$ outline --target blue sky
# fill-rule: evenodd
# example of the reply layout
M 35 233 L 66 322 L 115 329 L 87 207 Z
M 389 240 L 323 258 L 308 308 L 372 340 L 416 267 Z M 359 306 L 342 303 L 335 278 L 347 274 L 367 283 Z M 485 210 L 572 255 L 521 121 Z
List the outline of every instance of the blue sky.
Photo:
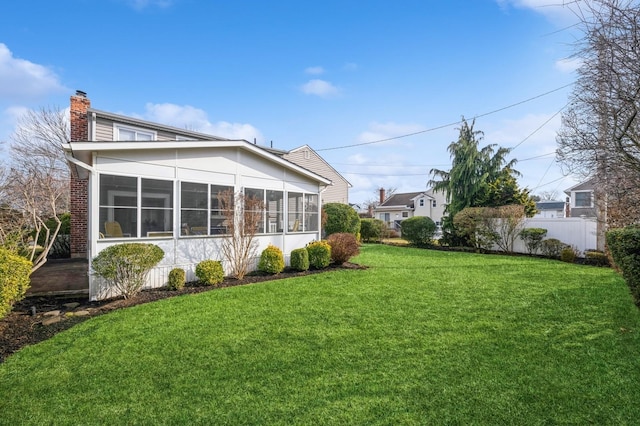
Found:
M 579 35 L 571 12 L 556 0 L 506 0 L 300 1 L 92 0 L 36 1 L 24 0 L 3 4 L 0 31 L 0 140 L 8 140 L 18 116 L 28 108 L 44 106 L 66 107 L 76 88 L 87 92 L 95 108 L 232 138 L 256 139 L 261 144 L 287 150 L 308 143 L 352 183 L 351 203 L 374 199 L 377 187 L 396 187 L 401 193 L 425 190 L 431 168 L 449 169 L 448 144 L 458 137 L 457 125 L 442 126 L 479 115 L 475 128 L 485 132 L 484 142 L 515 148 L 511 157 L 518 159 L 519 183 L 535 192 L 564 190 L 574 185 L 579 177 L 565 176 L 554 161 L 555 135 L 560 126 L 560 114 L 576 77 L 571 45 Z M 373 144 L 359 144 L 416 133 L 415 135 Z

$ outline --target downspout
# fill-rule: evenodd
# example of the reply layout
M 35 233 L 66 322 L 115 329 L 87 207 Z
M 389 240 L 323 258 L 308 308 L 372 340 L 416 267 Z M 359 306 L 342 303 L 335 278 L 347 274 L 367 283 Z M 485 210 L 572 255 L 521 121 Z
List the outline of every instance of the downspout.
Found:
M 333 185 L 333 182 L 329 183 L 331 184 L 326 185 L 319 191 L 318 196 L 319 194 L 318 207 L 319 208 L 318 215 L 319 213 L 318 222 L 319 227 L 318 231 L 318 235 L 319 239 L 317 240 L 321 240 L 322 238 L 322 193 L 328 189 L 329 187 Z

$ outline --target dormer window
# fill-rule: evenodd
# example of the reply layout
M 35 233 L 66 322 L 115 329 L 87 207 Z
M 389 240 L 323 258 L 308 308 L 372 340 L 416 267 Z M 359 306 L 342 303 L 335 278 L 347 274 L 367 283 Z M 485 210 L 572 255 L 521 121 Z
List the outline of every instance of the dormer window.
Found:
M 121 141 L 151 141 L 156 140 L 156 132 L 127 126 L 123 126 L 114 124 L 114 140 Z

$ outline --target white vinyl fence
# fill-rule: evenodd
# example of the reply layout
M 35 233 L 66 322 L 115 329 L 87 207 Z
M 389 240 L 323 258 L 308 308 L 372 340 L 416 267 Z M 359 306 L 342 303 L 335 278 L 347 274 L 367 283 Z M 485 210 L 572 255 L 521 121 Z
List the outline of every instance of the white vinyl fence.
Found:
M 597 247 L 597 224 L 595 218 L 581 218 L 529 218 L 525 219 L 524 228 L 542 228 L 548 230 L 545 239 L 554 238 L 577 248 L 583 254 L 585 250 L 595 250 Z M 526 253 L 527 251 L 523 241 L 518 237 L 513 247 L 515 252 Z

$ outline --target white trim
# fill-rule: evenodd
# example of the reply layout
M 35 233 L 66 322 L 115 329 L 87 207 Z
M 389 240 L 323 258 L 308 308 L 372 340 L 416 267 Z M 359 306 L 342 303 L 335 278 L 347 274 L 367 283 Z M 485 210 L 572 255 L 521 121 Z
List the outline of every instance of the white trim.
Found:
M 114 141 L 126 141 L 128 142 L 132 140 L 120 140 L 120 129 L 125 130 L 133 132 L 137 135 L 135 141 L 146 142 L 150 142 L 147 140 L 138 140 L 137 137 L 138 134 L 145 134 L 151 136 L 151 141 L 157 141 L 157 131 L 145 129 L 114 122 L 113 125 L 113 137 Z

